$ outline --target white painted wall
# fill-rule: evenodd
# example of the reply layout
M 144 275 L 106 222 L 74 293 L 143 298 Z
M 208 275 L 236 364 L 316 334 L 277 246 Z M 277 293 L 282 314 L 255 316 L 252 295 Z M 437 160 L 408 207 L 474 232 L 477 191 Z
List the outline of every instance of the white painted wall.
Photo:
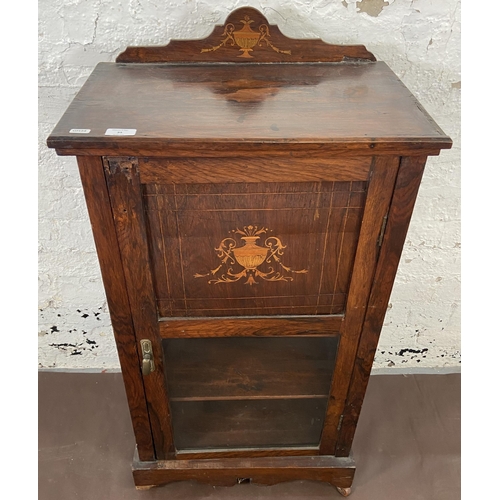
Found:
M 332 43 L 363 44 L 380 60 L 386 61 L 454 142 L 453 148 L 429 159 L 387 314 L 374 366 L 375 370 L 404 368 L 409 371 L 418 367 L 458 369 L 460 361 L 460 133 L 460 0 L 348 0 L 234 1 L 185 0 L 171 1 L 147 0 L 39 0 L 39 367 L 44 368 L 75 369 L 115 369 L 119 367 L 94 245 L 75 159 L 60 157 L 46 147 L 45 140 L 96 64 L 102 61 L 111 61 L 129 45 L 164 45 L 172 38 L 203 38 L 211 32 L 214 24 L 221 24 L 233 9 L 248 5 L 261 10 L 272 24 L 278 24 L 283 33 L 293 38 L 319 38 Z

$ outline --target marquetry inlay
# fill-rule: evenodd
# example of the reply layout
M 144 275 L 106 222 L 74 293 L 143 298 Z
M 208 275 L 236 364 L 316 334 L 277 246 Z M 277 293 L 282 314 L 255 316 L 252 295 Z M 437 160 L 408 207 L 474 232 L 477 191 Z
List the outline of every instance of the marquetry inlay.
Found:
M 282 50 L 274 46 L 270 40 L 271 36 L 268 24 L 261 24 L 256 32 L 249 25 L 254 22 L 247 14 L 240 22 L 244 25 L 240 30 L 236 31 L 233 23 L 228 23 L 224 26 L 224 30 L 222 36 L 223 39 L 219 45 L 201 49 L 201 53 L 215 51 L 228 44 L 232 46 L 237 45 L 242 53 L 239 57 L 246 58 L 254 58 L 250 54 L 256 46 L 261 47 L 264 43 L 273 50 L 278 53 L 291 55 L 291 50 Z
M 295 270 L 283 264 L 282 259 L 286 246 L 277 236 L 268 236 L 263 242 L 263 246 L 257 244 L 257 240 L 263 240 L 270 229 L 256 225 L 243 226 L 243 230 L 237 229 L 230 231 L 239 237 L 243 244 L 239 246 L 236 240 L 231 237 L 224 238 L 215 250 L 221 263 L 215 268 L 204 274 L 195 273 L 194 278 L 213 277 L 207 281 L 212 284 L 237 282 L 241 279 L 246 279 L 245 284 L 253 285 L 259 282 L 256 278 L 260 278 L 266 281 L 292 281 L 294 277 L 290 274 L 304 274 L 309 272 L 305 269 Z

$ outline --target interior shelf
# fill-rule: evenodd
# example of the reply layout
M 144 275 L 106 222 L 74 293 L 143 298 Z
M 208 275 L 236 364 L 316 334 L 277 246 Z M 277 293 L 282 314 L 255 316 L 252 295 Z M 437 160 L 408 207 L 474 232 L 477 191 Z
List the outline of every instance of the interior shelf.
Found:
M 326 398 L 329 393 L 338 342 L 338 336 L 327 337 L 284 337 L 250 338 L 246 337 L 228 338 L 163 339 L 166 373 L 171 401 L 210 401 L 266 399 L 317 399 Z

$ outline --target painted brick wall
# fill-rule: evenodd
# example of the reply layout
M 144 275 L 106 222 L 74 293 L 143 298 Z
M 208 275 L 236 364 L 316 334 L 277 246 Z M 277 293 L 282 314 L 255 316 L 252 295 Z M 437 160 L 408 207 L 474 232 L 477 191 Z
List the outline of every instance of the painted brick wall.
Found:
M 143 0 L 39 0 L 39 367 L 44 368 L 77 369 L 115 369 L 119 367 L 94 245 L 75 159 L 58 156 L 44 145 L 46 138 L 96 64 L 102 61 L 111 61 L 129 45 L 164 45 L 172 38 L 202 38 L 211 32 L 214 24 L 222 24 L 229 13 L 236 8 L 248 5 L 259 9 L 288 36 L 296 38 L 319 38 L 332 43 L 362 44 L 390 66 L 454 142 L 454 147 L 437 157 L 429 159 L 387 314 L 375 362 L 375 369 L 459 367 L 460 357 L 460 3 L 456 0 L 354 0 L 230 1 L 186 0 L 171 1 Z

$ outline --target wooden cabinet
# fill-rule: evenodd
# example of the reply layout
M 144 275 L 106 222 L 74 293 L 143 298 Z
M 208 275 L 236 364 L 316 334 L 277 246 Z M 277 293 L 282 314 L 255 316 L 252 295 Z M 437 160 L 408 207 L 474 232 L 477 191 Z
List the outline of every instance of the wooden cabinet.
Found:
M 166 47 L 131 47 L 119 56 L 116 63 L 99 63 L 47 141 L 60 155 L 76 155 L 98 253 L 137 444 L 133 473 L 138 489 L 189 478 L 221 485 L 248 480 L 269 484 L 294 479 L 315 479 L 329 482 L 348 495 L 356 468 L 350 450 L 391 289 L 427 157 L 451 146 L 451 142 L 393 73 L 362 46 L 334 46 L 318 40 L 293 40 L 284 36 L 255 9 L 237 9 L 204 40 L 170 42 Z

